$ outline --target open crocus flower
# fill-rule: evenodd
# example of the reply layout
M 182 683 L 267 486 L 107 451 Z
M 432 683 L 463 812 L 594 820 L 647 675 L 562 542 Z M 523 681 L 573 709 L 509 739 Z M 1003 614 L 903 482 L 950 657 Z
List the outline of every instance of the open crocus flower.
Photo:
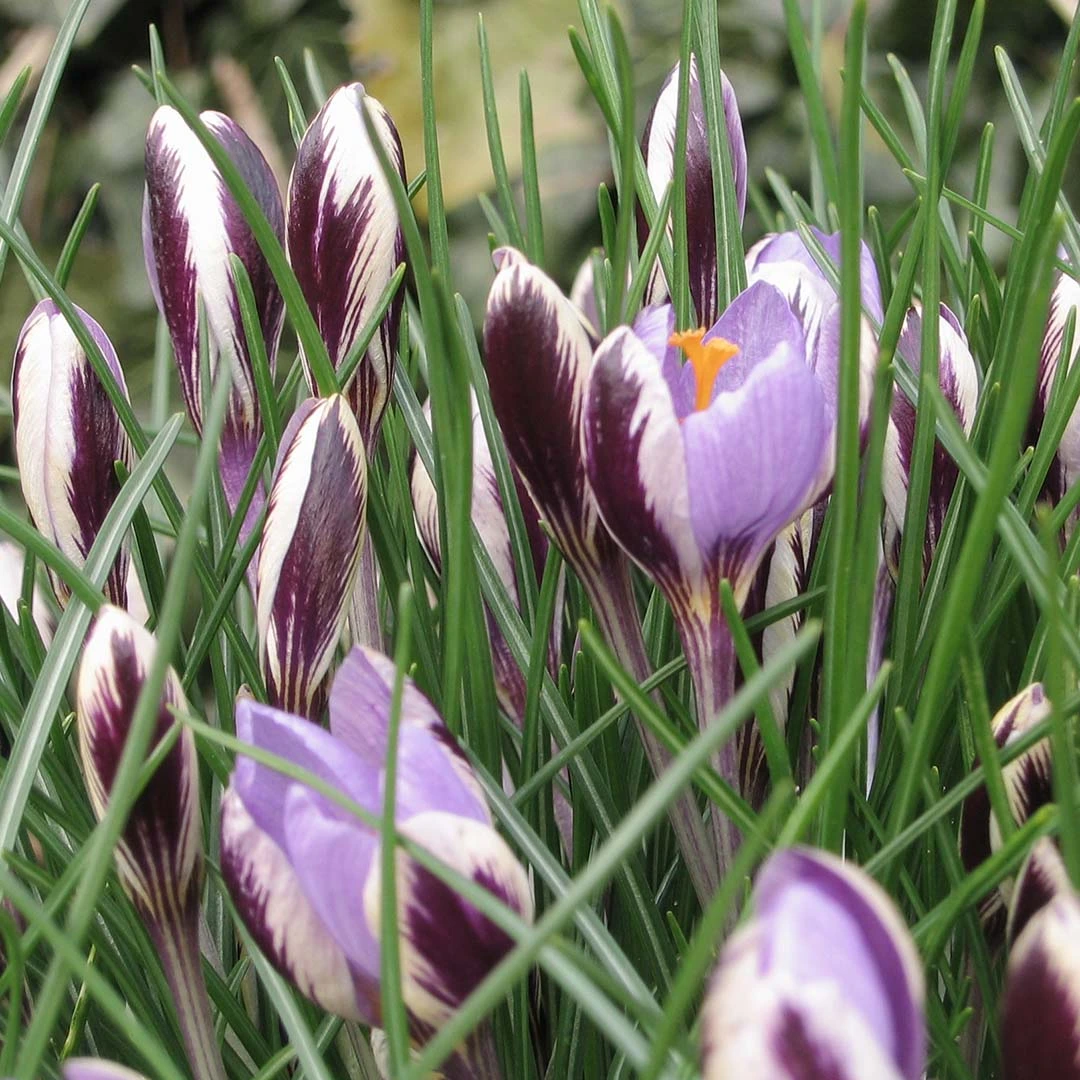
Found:
M 895 570 L 900 536 L 904 520 L 915 431 L 916 409 L 903 390 L 897 387 L 894 393 L 884 452 L 883 491 L 887 510 L 885 530 L 886 554 Z M 973 427 L 978 393 L 977 369 L 962 329 L 953 313 L 942 303 L 939 322 L 939 386 L 967 435 Z M 935 440 L 923 556 L 924 574 L 928 569 L 939 540 L 958 474 L 958 467 L 939 442 Z M 907 312 L 897 348 L 898 354 L 917 377 L 921 366 L 922 308 L 917 306 Z
M 12 378 L 12 405 L 16 453 L 24 499 L 36 528 L 76 565 L 81 567 L 121 487 L 114 463 L 131 461 L 130 445 L 112 402 L 68 322 L 52 300 L 45 299 L 35 307 L 24 324 L 17 343 Z M 127 394 L 123 373 L 113 346 L 98 322 L 76 307 L 76 313 L 99 348 L 122 393 Z M 120 607 L 127 605 L 128 548 L 122 545 L 105 585 L 106 599 Z M 49 574 L 53 587 L 62 604 L 70 595 L 68 587 L 56 574 Z
M 1071 887 L 1062 890 L 1031 918 L 1011 950 L 1002 1010 L 1002 1049 L 1005 1080 L 1080 1080 L 1080 899 Z
M 379 830 L 307 786 L 241 754 L 222 801 L 221 860 L 227 886 L 245 923 L 269 958 L 303 993 L 329 1011 L 371 1025 L 380 1024 L 380 938 L 390 930 L 381 926 Z M 475 776 L 437 713 L 409 680 L 405 682 L 398 741 L 395 820 L 399 832 L 481 886 L 528 922 L 533 915 L 527 875 L 496 831 Z M 330 733 L 298 717 L 244 699 L 237 704 L 236 722 L 238 738 L 306 769 L 371 815 L 381 815 L 394 664 L 374 651 L 354 647 L 337 674 L 330 696 Z M 396 854 L 403 997 L 417 1042 L 440 1027 L 513 944 L 511 938 L 403 849 Z M 447 1075 L 470 1076 L 468 1048 L 462 1050 L 459 1072 Z
M 807 362 L 804 329 L 779 290 L 761 281 L 741 293 L 708 332 L 675 334 L 671 306 L 645 310 L 632 328 L 619 327 L 600 344 L 589 379 L 583 423 L 589 483 L 604 521 L 619 543 L 656 580 L 672 607 L 695 686 L 701 726 L 709 723 L 731 695 L 735 659 L 719 600 L 719 583 L 727 578 L 742 606 L 761 560 L 776 536 L 814 501 L 831 446 L 826 390 Z M 737 781 L 736 750 L 729 743 L 716 766 L 729 781 Z M 726 822 L 716 820 L 722 866 L 736 843 Z
M 369 321 L 375 305 L 397 266 L 405 259 L 404 239 L 390 187 L 381 169 L 363 119 L 366 109 L 397 172 L 405 179 L 404 158 L 396 129 L 387 111 L 356 82 L 337 89 L 327 100 L 302 138 L 289 182 L 286 213 L 289 258 L 336 370 L 345 363 Z M 399 290 L 345 393 L 354 411 L 369 454 L 373 451 L 391 388 L 403 294 Z
M 711 325 L 719 314 L 716 225 L 712 160 L 709 149 L 707 122 L 696 57 L 692 55 L 690 64 L 686 148 L 686 211 L 688 246 L 689 287 L 699 321 L 704 325 Z M 678 63 L 667 77 L 647 122 L 642 142 L 650 184 L 658 202 L 673 179 L 680 69 Z M 726 76 L 721 73 L 723 110 L 733 175 L 733 185 L 740 223 L 745 210 L 747 179 L 747 156 L 740 116 L 734 90 Z M 658 263 L 651 275 L 646 294 L 649 304 L 657 304 L 670 295 Z M 638 224 L 639 241 L 643 247 L 648 234 L 648 223 L 639 215 Z
M 1021 826 L 1037 809 L 1053 800 L 1053 787 L 1051 745 L 1048 737 L 1039 740 L 1019 757 L 1002 767 L 1002 772 L 1011 813 L 1016 824 Z M 1002 846 L 1001 830 L 992 811 L 986 788 L 980 785 L 964 802 L 960 830 L 960 854 L 966 870 L 972 872 Z M 1050 715 L 1050 706 L 1041 683 L 1033 683 L 1004 704 L 991 721 L 991 731 L 996 745 L 1002 750 Z M 1013 894 L 1013 880 L 1009 878 L 1002 881 L 980 904 L 980 913 L 987 938 L 994 944 L 999 944 L 1005 931 L 1006 913 Z
M 323 684 L 343 629 L 365 533 L 367 470 L 362 437 L 344 396 L 337 394 L 325 399 L 308 399 L 299 406 L 283 436 L 274 473 L 260 551 L 255 592 L 261 663 L 272 704 L 317 719 L 325 702 Z
M 703 1008 L 703 1076 L 713 1080 L 922 1080 L 926 1046 L 922 966 L 910 936 L 890 898 L 865 873 L 821 851 L 791 848 L 774 855 L 760 871 L 753 894 L 754 915 L 725 945 Z
M 248 477 L 262 432 L 251 351 L 242 323 L 229 255 L 240 257 L 251 283 L 270 369 L 273 373 L 284 316 L 284 303 L 268 265 L 239 208 L 206 150 L 178 112 L 164 105 L 153 115 L 146 139 L 146 184 L 143 214 L 144 251 L 152 292 L 169 329 L 187 412 L 197 433 L 202 433 L 204 372 L 201 360 L 199 324 L 201 306 L 208 334 L 210 382 L 222 360 L 232 369 L 233 385 L 220 447 L 219 463 L 225 497 L 231 510 L 235 510 Z M 274 173 L 257 147 L 234 120 L 218 112 L 203 112 L 200 118 L 227 151 L 279 239 L 284 242 L 284 213 Z M 260 489 L 252 501 L 245 523 L 252 526 L 264 500 Z

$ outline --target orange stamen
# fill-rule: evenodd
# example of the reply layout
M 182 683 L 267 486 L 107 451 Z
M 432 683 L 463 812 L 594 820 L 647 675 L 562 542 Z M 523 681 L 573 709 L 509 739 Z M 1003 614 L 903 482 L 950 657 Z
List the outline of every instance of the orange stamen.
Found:
M 716 379 L 722 366 L 739 352 L 738 346 L 718 336 L 704 343 L 703 339 L 708 330 L 701 328 L 696 330 L 673 333 L 669 340 L 669 345 L 681 348 L 694 369 L 696 385 L 695 412 L 708 408 Z

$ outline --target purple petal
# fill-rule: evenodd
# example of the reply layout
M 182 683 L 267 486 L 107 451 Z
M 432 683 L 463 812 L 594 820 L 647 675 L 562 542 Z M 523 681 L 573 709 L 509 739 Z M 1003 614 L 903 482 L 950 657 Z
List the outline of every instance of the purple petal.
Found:
M 620 326 L 600 344 L 588 386 L 584 424 L 589 481 L 607 527 L 618 541 L 670 594 L 686 589 L 694 591 L 702 585 L 705 568 L 690 525 L 692 500 L 680 428 L 669 387 L 654 356 L 630 330 Z
M 718 393 L 707 410 L 690 415 L 682 425 L 693 534 L 705 561 L 719 566 L 720 574 L 730 579 L 741 600 L 760 559 L 777 534 L 805 508 L 829 445 L 823 393 L 819 383 L 798 356 L 783 344 L 769 360 L 759 364 L 737 390 Z
M 170 333 L 186 406 L 196 432 L 202 431 L 203 412 L 198 323 L 200 303 L 205 313 L 210 347 L 210 378 L 223 358 L 231 366 L 234 383 L 221 442 L 222 476 L 229 506 L 235 508 L 262 432 L 252 365 L 228 258 L 233 253 L 242 260 L 251 283 L 272 371 L 284 316 L 284 303 L 267 264 L 239 208 L 198 138 L 174 109 L 162 105 L 154 115 L 147 135 L 145 204 L 143 213 L 144 247 L 152 289 Z M 257 148 L 239 126 L 221 113 L 205 112 L 200 117 L 224 147 L 266 215 L 279 240 L 284 242 L 284 213 L 273 172 Z
M 298 148 L 288 192 L 288 246 L 290 260 L 335 368 L 341 367 L 362 334 L 392 274 L 405 257 L 404 240 L 391 190 L 380 166 L 363 119 L 367 111 L 396 170 L 405 181 L 404 158 L 396 129 L 387 111 L 356 82 L 334 91 L 309 127 Z M 391 386 L 403 294 L 400 289 L 345 393 L 354 410 L 369 452 L 373 449 Z
M 331 1013 L 365 1023 L 378 1021 L 378 985 L 363 973 L 354 969 L 303 891 L 294 868 L 279 843 L 259 826 L 232 784 L 221 800 L 221 864 L 225 883 L 242 920 L 260 948 L 279 971 L 292 981 L 303 994 Z
M 322 704 L 322 686 L 345 622 L 363 540 L 366 503 L 366 463 L 361 434 L 343 396 L 335 395 L 305 410 L 302 421 L 287 432 L 289 438 L 281 443 L 260 550 L 256 595 L 261 657 L 272 703 L 310 717 L 319 714 Z
M 12 400 L 15 441 L 23 495 L 36 527 L 77 565 L 81 567 L 121 487 L 113 464 L 118 460 L 131 464 L 131 448 L 115 409 L 70 326 L 53 301 L 46 299 L 37 304 L 24 324 L 16 348 L 13 373 Z M 80 308 L 76 312 L 98 345 L 123 394 L 128 393 L 114 348 L 100 326 Z M 104 588 L 108 599 L 119 606 L 126 605 L 126 580 L 129 562 L 127 545 L 122 546 Z M 63 603 L 69 595 L 67 587 L 56 575 L 50 575 L 58 597 Z
M 397 814 L 403 816 L 434 808 L 445 810 L 489 824 L 488 808 L 472 770 L 438 713 L 408 677 L 404 683 L 400 718 L 396 798 Z M 379 770 L 385 761 L 395 668 L 393 662 L 370 648 L 354 647 L 335 676 L 330 698 L 331 732 L 372 769 Z
M 492 402 L 511 459 L 564 553 L 576 564 L 596 562 L 610 550 L 610 542 L 599 526 L 597 511 L 586 484 L 580 429 L 586 382 L 592 359 L 592 344 L 579 314 L 547 276 L 509 248 L 495 253 L 500 268 L 489 294 L 484 326 L 484 350 Z
M 1080 906 L 1075 893 L 1069 892 L 1057 897 L 1031 919 L 1011 952 L 1002 1015 L 1002 1039 L 1004 1074 L 1007 1080 L 1076 1080 L 1080 1075 L 1080 963 L 1075 943 L 1080 939 Z
M 401 934 L 402 995 L 413 1019 L 428 1029 L 440 1027 L 488 973 L 512 948 L 513 940 L 450 887 L 401 850 L 396 857 Z M 532 921 L 533 905 L 527 875 L 497 832 L 485 825 L 449 814 L 427 812 L 401 825 L 402 833 L 425 848 L 457 872 L 479 884 L 528 923 Z M 377 870 L 370 877 L 364 898 L 368 921 L 377 935 L 381 929 L 381 877 Z
M 691 56 L 686 153 L 686 208 L 690 289 L 699 323 L 708 327 L 718 316 L 717 246 L 712 168 L 705 109 L 696 60 Z M 658 201 L 674 177 L 674 155 L 678 100 L 679 68 L 677 64 L 665 81 L 645 128 L 643 147 L 650 184 Z M 746 150 L 738 107 L 733 88 L 725 75 L 721 74 L 723 105 L 733 172 L 734 187 L 740 222 L 745 210 L 747 173 Z M 656 303 L 668 294 L 659 266 L 652 272 L 647 293 L 649 303 Z M 638 222 L 639 242 L 644 245 L 648 233 L 647 223 L 640 217 Z
M 116 851 L 122 884 L 145 918 L 155 922 L 197 909 L 202 885 L 202 824 L 199 806 L 198 760 L 192 732 L 186 727 L 134 804 Z M 128 736 L 132 717 L 157 645 L 152 635 L 122 610 L 105 605 L 100 612 L 86 643 L 78 676 L 77 713 L 81 762 L 90 800 L 98 819 L 104 815 L 119 762 Z M 157 717 L 153 744 L 163 739 L 174 723 L 173 708 L 187 712 L 187 704 L 177 675 L 169 668 Z

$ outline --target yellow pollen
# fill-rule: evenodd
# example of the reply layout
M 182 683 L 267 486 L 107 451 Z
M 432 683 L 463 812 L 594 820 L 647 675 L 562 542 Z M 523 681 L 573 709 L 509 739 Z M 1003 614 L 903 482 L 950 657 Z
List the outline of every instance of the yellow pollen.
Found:
M 695 411 L 701 411 L 709 407 L 715 382 L 722 366 L 739 352 L 738 346 L 722 338 L 716 337 L 706 342 L 702 341 L 707 332 L 705 328 L 675 333 L 669 338 L 669 345 L 681 348 L 694 370 L 696 383 Z

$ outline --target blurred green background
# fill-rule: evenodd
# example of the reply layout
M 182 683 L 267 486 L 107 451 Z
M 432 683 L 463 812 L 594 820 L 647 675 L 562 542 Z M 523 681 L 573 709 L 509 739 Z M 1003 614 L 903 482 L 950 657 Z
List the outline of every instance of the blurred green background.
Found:
M 152 345 L 154 320 L 139 236 L 143 134 L 154 105 L 130 68 L 147 62 L 147 24 L 159 26 L 171 70 L 193 101 L 232 113 L 260 143 L 285 187 L 292 149 L 274 57 L 284 59 L 310 110 L 315 100 L 305 73 L 305 50 L 326 87 L 357 77 L 389 107 L 401 130 L 411 173 L 420 167 L 420 105 L 417 42 L 419 15 L 416 0 L 252 0 L 139 2 L 134 0 L 94 0 L 37 159 L 21 221 L 43 257 L 54 259 L 89 187 L 102 183 L 101 201 L 72 278 L 71 292 L 113 335 L 135 399 Z M 578 22 L 576 0 L 436 0 L 436 68 L 440 136 L 458 285 L 477 311 L 490 279 L 486 224 L 476 196 L 489 189 L 490 175 L 481 108 L 475 13 L 483 11 L 491 45 L 505 141 L 513 169 L 516 163 L 518 77 L 524 67 L 532 80 L 550 270 L 566 284 L 597 236 L 596 185 L 609 178 L 607 138 L 572 57 L 566 27 Z M 776 170 L 807 192 L 804 114 L 787 46 L 781 0 L 718 0 L 724 66 L 736 89 L 746 129 L 751 180 L 763 184 L 766 167 Z M 1025 164 L 995 69 L 993 44 L 1009 51 L 1038 116 L 1064 39 L 1071 0 L 1007 0 L 988 4 L 984 43 L 951 183 L 968 188 L 977 140 L 985 122 L 998 125 L 991 207 L 1011 221 Z M 897 57 L 922 90 L 935 0 L 872 1 L 868 77 L 873 95 L 901 131 L 908 132 L 888 57 Z M 681 1 L 621 0 L 619 7 L 635 58 L 639 128 L 677 51 Z M 24 64 L 40 71 L 66 4 L 37 0 L 0 0 L 0 91 L 5 91 Z M 910 187 L 882 146 L 868 138 L 865 193 L 888 221 L 911 197 Z M 32 301 L 13 258 L 0 287 L 0 377 L 7 378 L 16 335 Z M 837 105 L 847 0 L 825 6 L 826 99 Z M 764 226 L 751 214 L 746 223 L 747 239 L 757 238 Z M 0 155 L 0 177 L 7 175 L 15 138 Z M 971 4 L 961 0 L 959 29 L 966 26 Z M 990 252 L 1000 261 L 1007 251 L 999 242 Z

